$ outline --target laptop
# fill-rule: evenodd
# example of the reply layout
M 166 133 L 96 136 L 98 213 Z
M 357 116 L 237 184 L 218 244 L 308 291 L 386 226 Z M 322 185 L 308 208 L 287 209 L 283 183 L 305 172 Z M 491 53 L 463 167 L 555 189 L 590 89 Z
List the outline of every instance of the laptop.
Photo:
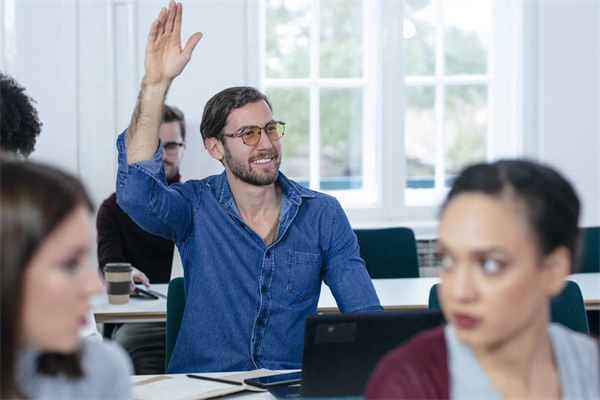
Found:
M 440 310 L 406 310 L 397 311 L 358 313 L 324 314 L 311 315 L 306 319 L 302 365 L 300 392 L 300 397 L 328 397 L 361 396 L 366 388 L 368 378 L 383 355 L 422 331 L 436 327 L 445 322 Z

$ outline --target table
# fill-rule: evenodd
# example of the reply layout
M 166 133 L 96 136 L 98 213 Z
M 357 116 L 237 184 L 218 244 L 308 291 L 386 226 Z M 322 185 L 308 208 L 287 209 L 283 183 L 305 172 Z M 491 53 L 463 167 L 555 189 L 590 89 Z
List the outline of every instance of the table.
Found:
M 142 384 L 146 382 L 158 381 L 166 377 L 175 378 L 170 382 L 166 382 L 170 386 L 176 385 L 178 393 L 174 394 L 181 396 L 182 392 L 200 392 L 207 389 L 211 382 L 204 382 L 206 385 L 202 390 L 197 389 L 204 386 L 202 381 L 186 378 L 185 374 L 165 374 L 163 375 L 133 375 L 131 378 L 132 385 L 134 386 L 134 396 L 136 383 Z M 261 376 L 267 374 L 292 372 L 297 370 L 274 371 L 262 370 L 254 370 L 256 371 L 233 372 L 218 372 L 194 374 L 208 377 L 217 378 L 225 378 L 229 379 L 232 375 L 238 374 L 249 375 L 246 377 Z M 230 398 L 267 399 L 276 399 L 273 395 L 266 391 L 246 391 L 225 395 Z M 172 391 L 168 396 L 165 392 L 165 388 L 161 388 L 162 390 L 152 392 L 154 398 L 161 399 L 170 399 L 174 397 Z M 240 379 L 232 379 L 240 382 L 244 380 Z M 184 398 L 191 398 L 186 396 Z M 188 395 L 191 393 L 185 393 Z
M 135 297 L 131 297 L 129 303 L 122 305 L 112 305 L 108 303 L 108 297 L 106 293 L 102 293 L 92 298 L 92 309 L 97 323 L 117 323 L 140 322 L 166 322 L 166 299 L 159 297 L 159 299 L 151 299 L 143 296 Z M 162 294 L 166 296 L 168 288 L 168 284 L 152 284 L 151 290 Z
M 419 309 L 427 308 L 430 287 L 439 282 L 439 278 L 402 278 L 400 279 L 374 279 L 373 282 L 384 310 Z M 157 300 L 142 298 L 131 298 L 129 303 L 125 305 L 109 305 L 106 294 L 100 294 L 92 299 L 93 310 L 97 323 L 151 322 L 164 322 L 166 318 L 166 300 L 161 298 Z M 600 310 L 600 273 L 571 274 L 568 279 L 577 283 L 581 288 L 587 310 Z M 320 312 L 338 312 L 337 306 L 329 288 L 323 284 L 318 306 Z M 153 284 L 151 289 L 166 295 L 168 284 Z

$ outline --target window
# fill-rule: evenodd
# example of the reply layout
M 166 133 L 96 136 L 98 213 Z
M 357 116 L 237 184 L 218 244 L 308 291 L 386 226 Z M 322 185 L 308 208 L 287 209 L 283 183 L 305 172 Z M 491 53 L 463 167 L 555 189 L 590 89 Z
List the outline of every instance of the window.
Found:
M 374 130 L 375 100 L 374 54 L 368 44 L 374 40 L 370 36 L 373 32 L 372 5 L 366 2 L 333 2 L 267 1 L 263 6 L 265 40 L 263 49 L 264 61 L 261 73 L 261 85 L 272 103 L 278 118 L 286 122 L 289 133 L 285 139 L 282 169 L 289 177 L 312 189 L 331 192 L 348 199 L 361 192 L 363 201 L 372 202 L 376 199 L 376 172 L 374 166 L 375 146 L 371 143 L 373 136 L 366 133 Z
M 493 132 L 490 111 L 490 96 L 493 90 L 493 58 L 498 48 L 490 45 L 492 21 L 491 0 L 433 2 L 409 0 L 406 4 L 403 30 L 405 43 L 405 108 L 406 204 L 432 203 L 439 201 L 460 170 L 471 163 L 489 160 L 494 150 L 490 138 Z
M 277 117 L 287 123 L 282 168 L 286 175 L 312 189 L 325 191 L 339 198 L 354 224 L 363 220 L 379 224 L 383 221 L 392 224 L 430 220 L 453 178 L 464 166 L 474 162 L 517 155 L 519 134 L 518 115 L 520 45 L 519 4 L 510 2 L 444 0 L 440 1 L 409 0 L 400 2 L 332 1 L 294 1 L 272 0 L 259 3 L 256 11 L 260 22 L 253 37 L 260 37 L 261 48 L 255 83 L 266 92 L 272 103 Z

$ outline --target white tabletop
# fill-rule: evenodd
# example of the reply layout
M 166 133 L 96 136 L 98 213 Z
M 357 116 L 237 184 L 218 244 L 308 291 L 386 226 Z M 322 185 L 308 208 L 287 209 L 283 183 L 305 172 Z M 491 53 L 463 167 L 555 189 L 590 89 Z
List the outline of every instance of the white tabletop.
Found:
M 161 297 L 158 299 L 151 299 L 145 296 L 131 297 L 127 304 L 119 305 L 112 305 L 108 303 L 108 297 L 105 292 L 96 296 L 92 300 L 92 306 L 94 315 L 97 323 L 114 323 L 137 322 L 162 322 L 166 321 L 166 299 Z M 168 288 L 168 284 L 153 284 L 150 289 L 166 296 Z
M 109 305 L 106 293 L 93 298 L 93 310 L 97 323 L 148 322 L 164 322 L 166 318 L 166 300 L 162 298 L 155 300 L 143 297 L 131 298 L 129 303 L 125 305 Z M 403 278 L 401 279 L 374 279 L 373 283 L 382 305 L 386 310 L 409 309 L 420 309 L 427 308 L 428 302 L 429 290 L 435 283 L 439 283 L 439 278 Z M 600 273 L 571 274 L 568 279 L 577 283 L 581 287 L 587 310 L 600 310 Z M 320 312 L 337 312 L 337 306 L 329 288 L 323 285 L 318 305 Z M 166 295 L 168 284 L 153 284 L 150 289 Z
M 177 395 L 181 396 L 181 391 L 190 391 L 198 393 L 204 390 L 208 390 L 215 385 L 205 381 L 187 378 L 185 374 L 166 374 L 162 375 L 132 375 L 131 381 L 134 388 L 134 398 L 139 393 L 134 386 L 141 385 L 147 382 L 158 381 L 166 377 L 174 378 L 172 382 L 169 382 L 169 387 L 175 384 L 178 393 L 168 392 L 164 392 L 168 387 L 162 388 L 158 384 L 158 389 L 153 391 L 152 399 L 173 399 Z M 220 372 L 193 374 L 215 378 L 228 378 L 237 374 L 249 375 L 247 377 L 260 376 L 298 371 L 300 370 L 281 370 L 277 371 L 259 370 L 254 371 L 236 372 Z M 267 391 L 254 389 L 254 391 L 245 391 L 228 395 L 228 397 L 258 399 L 276 399 L 273 395 Z M 240 379 L 232 379 L 238 381 L 244 381 Z

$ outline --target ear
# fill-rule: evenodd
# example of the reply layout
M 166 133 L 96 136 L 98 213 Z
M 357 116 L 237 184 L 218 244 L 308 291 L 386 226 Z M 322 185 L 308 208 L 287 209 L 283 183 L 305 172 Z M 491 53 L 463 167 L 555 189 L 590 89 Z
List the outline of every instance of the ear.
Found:
M 185 151 L 187 147 L 187 140 L 183 140 L 183 144 L 182 149 Z
M 212 157 L 218 160 L 222 160 L 224 157 L 224 152 L 223 145 L 218 138 L 212 137 L 205 139 L 205 145 L 207 150 Z
M 560 293 L 563 289 L 566 283 L 565 279 L 569 275 L 571 268 L 571 253 L 567 247 L 561 246 L 552 251 L 550 254 L 544 257 L 542 268 L 544 267 L 547 293 L 550 296 L 554 296 Z

